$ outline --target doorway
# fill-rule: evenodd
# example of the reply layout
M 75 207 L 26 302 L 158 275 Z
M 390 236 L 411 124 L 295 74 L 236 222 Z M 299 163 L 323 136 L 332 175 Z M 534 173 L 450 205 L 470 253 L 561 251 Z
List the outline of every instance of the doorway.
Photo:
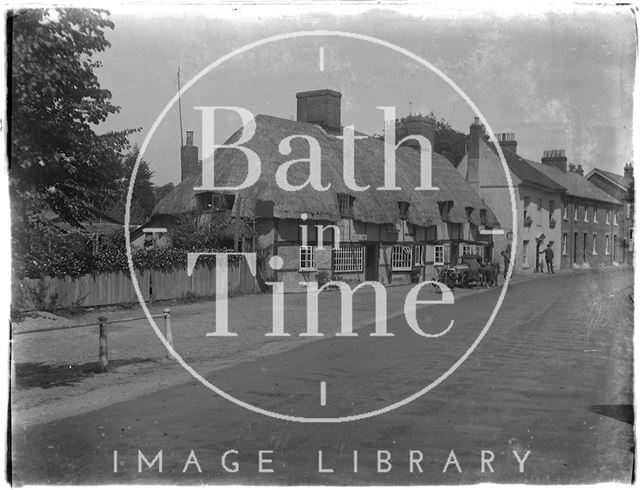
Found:
M 586 258 L 587 242 L 587 233 L 584 233 L 583 236 L 583 263 L 585 263 L 587 262 Z
M 573 237 L 573 264 L 577 264 L 577 247 L 578 233 L 576 232 Z
M 365 267 L 365 281 L 378 281 L 378 277 L 379 249 L 379 244 L 366 244 L 365 251 L 365 258 L 366 262 Z

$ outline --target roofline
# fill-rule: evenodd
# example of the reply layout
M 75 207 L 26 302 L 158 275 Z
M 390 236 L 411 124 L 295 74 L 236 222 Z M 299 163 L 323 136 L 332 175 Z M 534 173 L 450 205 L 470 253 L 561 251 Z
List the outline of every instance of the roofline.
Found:
M 585 179 L 587 179 L 596 172 L 610 182 L 616 186 L 627 192 L 628 188 L 616 182 L 605 174 L 599 169 L 595 168 L 589 172 L 585 177 Z

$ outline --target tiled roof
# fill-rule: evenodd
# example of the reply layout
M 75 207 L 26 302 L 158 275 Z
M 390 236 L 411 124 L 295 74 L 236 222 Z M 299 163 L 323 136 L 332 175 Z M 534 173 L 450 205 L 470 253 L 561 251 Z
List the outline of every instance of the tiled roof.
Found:
M 596 186 L 591 183 L 585 178 L 573 172 L 563 172 L 559 169 L 545 164 L 528 161 L 528 163 L 541 172 L 561 185 L 566 189 L 566 194 L 576 197 L 604 202 L 614 204 L 621 204 L 620 202 Z
M 627 189 L 628 189 L 632 186 L 633 180 L 632 178 L 621 175 L 616 174 L 596 168 L 592 172 L 597 172 L 619 185 Z
M 502 148 L 503 153 L 507 162 L 509 169 L 523 182 L 547 188 L 554 191 L 561 192 L 565 190 L 564 186 L 549 177 L 544 173 L 540 171 L 528 161 L 524 159 L 509 149 Z M 493 144 L 484 141 L 496 154 L 498 154 Z

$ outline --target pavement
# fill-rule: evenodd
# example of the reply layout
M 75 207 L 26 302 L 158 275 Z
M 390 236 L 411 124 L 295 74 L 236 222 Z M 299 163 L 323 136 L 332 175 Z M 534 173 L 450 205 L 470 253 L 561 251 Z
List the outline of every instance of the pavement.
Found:
M 633 307 L 629 298 L 634 276 L 629 269 L 561 274 L 513 283 L 491 328 L 465 362 L 426 394 L 394 410 L 367 419 L 342 423 L 300 423 L 276 419 L 247 410 L 209 391 L 194 379 L 116 403 L 44 422 L 15 418 L 12 425 L 13 473 L 15 483 L 105 483 L 386 484 L 450 484 L 492 482 L 546 483 L 630 482 L 633 458 L 632 357 Z M 411 396 L 445 373 L 476 340 L 497 301 L 499 289 L 456 295 L 455 305 L 433 305 L 417 310 L 418 325 L 427 332 L 439 332 L 455 319 L 454 327 L 441 337 L 422 338 L 409 328 L 403 316 L 389 315 L 388 329 L 395 337 L 371 337 L 371 304 L 354 302 L 356 321 L 362 323 L 357 337 L 336 337 L 328 327 L 337 313 L 321 303 L 320 312 L 327 335 L 319 340 L 299 342 L 297 336 L 277 341 L 288 346 L 261 353 L 262 346 L 215 369 L 198 369 L 207 365 L 193 363 L 206 379 L 232 396 L 262 409 L 294 417 L 341 417 L 381 410 Z M 240 352 L 257 326 L 239 332 Z M 389 288 L 389 304 L 398 305 L 402 288 Z M 149 470 L 141 454 L 150 462 L 162 451 L 162 473 L 158 472 L 158 462 Z M 290 317 L 286 324 L 288 332 L 304 329 Z M 322 385 L 326 388 L 326 404 L 322 404 Z M 213 346 L 199 337 L 204 350 Z

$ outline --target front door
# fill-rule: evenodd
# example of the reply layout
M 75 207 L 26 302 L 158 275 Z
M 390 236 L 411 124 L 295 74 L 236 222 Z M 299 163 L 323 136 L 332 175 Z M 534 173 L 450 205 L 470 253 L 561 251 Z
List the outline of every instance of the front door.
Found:
M 578 232 L 574 233 L 573 242 L 573 264 L 577 264 L 577 248 Z
M 365 281 L 378 281 L 378 270 L 379 248 L 378 244 L 367 244 L 365 251 L 365 258 L 366 262 L 365 269 Z

